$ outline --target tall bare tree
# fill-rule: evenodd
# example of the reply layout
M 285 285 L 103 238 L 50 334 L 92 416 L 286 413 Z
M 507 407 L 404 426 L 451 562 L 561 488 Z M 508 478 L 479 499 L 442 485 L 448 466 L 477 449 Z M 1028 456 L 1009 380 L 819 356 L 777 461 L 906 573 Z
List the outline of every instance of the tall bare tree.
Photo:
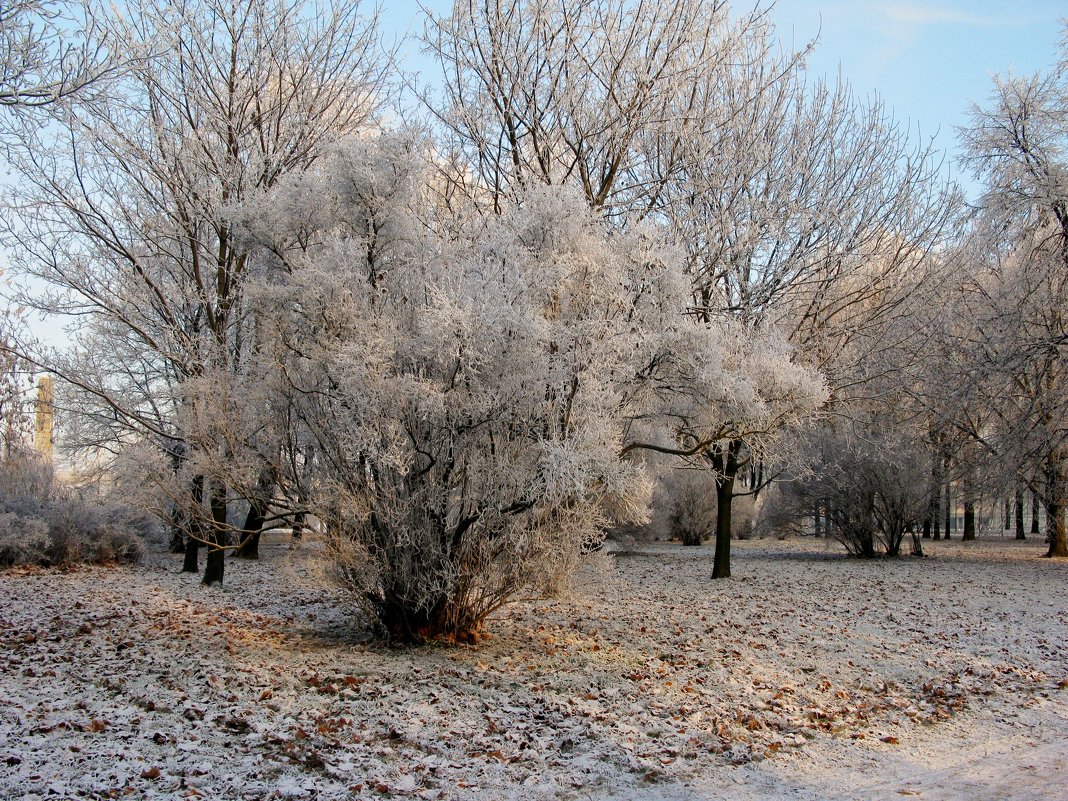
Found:
M 45 282 L 51 290 L 25 299 L 39 309 L 83 321 L 75 353 L 60 359 L 41 353 L 35 357 L 67 380 L 84 416 L 85 444 L 120 447 L 132 438 L 153 437 L 166 451 L 186 439 L 179 411 L 200 408 L 199 395 L 236 391 L 245 351 L 256 333 L 243 301 L 252 266 L 225 213 L 230 206 L 275 184 L 281 175 L 306 166 L 339 137 L 370 127 L 385 96 L 387 56 L 380 51 L 376 16 L 363 17 L 360 6 L 262 0 L 134 0 L 118 8 L 97 10 L 96 18 L 114 47 L 137 57 L 134 65 L 112 86 L 107 98 L 74 105 L 52 128 L 26 132 L 12 153 L 19 181 L 10 192 L 5 226 L 24 273 Z M 191 476 L 190 487 L 204 483 L 211 508 L 208 582 L 221 580 L 228 489 L 219 475 Z M 242 441 L 227 440 L 220 431 L 197 445 L 233 456 L 243 447 L 257 448 L 254 431 Z M 193 491 L 182 496 L 191 520 L 204 512 Z M 203 459 L 189 446 L 182 461 L 190 469 L 219 459 Z M 230 488 L 253 498 L 256 480 L 250 487 Z
M 876 371 L 894 369 L 890 360 L 874 360 L 905 333 L 895 324 L 935 266 L 931 255 L 946 242 L 957 207 L 957 194 L 940 174 L 938 154 L 910 143 L 907 133 L 894 124 L 879 102 L 860 102 L 844 84 L 807 83 L 804 73 L 771 61 L 749 67 L 749 82 L 766 88 L 758 94 L 743 92 L 729 97 L 734 102 L 722 126 L 708 126 L 683 162 L 682 179 L 671 185 L 681 196 L 668 208 L 679 240 L 689 250 L 695 297 L 695 313 L 704 319 L 731 318 L 755 331 L 776 328 L 796 348 L 800 358 L 823 371 L 838 409 L 853 396 L 867 396 Z M 760 451 L 760 440 L 745 435 L 748 425 L 744 418 L 705 454 L 716 474 L 717 491 L 722 509 L 717 530 L 716 577 L 729 576 L 730 506 L 735 478 Z
M 577 185 L 592 206 L 610 215 L 643 215 L 660 208 L 666 183 L 673 179 L 685 136 L 702 129 L 715 119 L 714 106 L 736 77 L 732 65 L 757 58 L 752 48 L 767 44 L 760 34 L 768 28 L 767 11 L 757 7 L 747 14 L 732 13 L 725 1 L 671 0 L 664 2 L 601 0 L 459 0 L 450 16 L 430 19 L 424 41 L 440 62 L 444 79 L 440 97 L 426 98 L 442 134 L 449 186 L 499 211 L 502 201 L 532 183 Z M 743 91 L 760 92 L 763 87 L 747 84 Z
M 1065 525 L 1065 505 L 1068 500 L 1068 408 L 1063 389 L 1068 373 L 1068 157 L 1068 57 L 1057 68 L 1034 76 L 997 78 L 988 105 L 973 107 L 971 124 L 961 132 L 967 163 L 986 186 L 972 238 L 973 269 L 964 286 L 964 297 L 975 323 L 962 345 L 978 365 L 963 384 L 965 392 L 982 398 L 991 418 L 988 426 L 970 431 L 992 453 L 1015 468 L 1045 505 L 1049 534 L 1049 556 L 1068 556 Z

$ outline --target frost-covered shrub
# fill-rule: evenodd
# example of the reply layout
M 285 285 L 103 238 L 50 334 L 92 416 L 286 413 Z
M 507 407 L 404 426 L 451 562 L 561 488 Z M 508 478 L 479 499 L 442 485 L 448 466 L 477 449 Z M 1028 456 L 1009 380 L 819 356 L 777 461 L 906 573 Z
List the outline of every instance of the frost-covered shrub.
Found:
M 41 504 L 52 495 L 54 488 L 54 472 L 50 464 L 30 451 L 18 451 L 0 459 L 0 502 L 5 508 L 34 507 Z
M 775 514 L 782 520 L 792 519 L 797 521 L 810 516 L 819 508 L 826 524 L 826 535 L 842 544 L 851 555 L 870 559 L 879 555 L 897 556 L 906 533 L 918 528 L 927 510 L 929 494 L 930 454 L 922 444 L 902 435 L 877 431 L 840 431 L 827 427 L 811 433 L 806 451 L 808 459 L 807 472 L 782 483 Z
M 700 545 L 715 534 L 717 509 L 714 476 L 708 471 L 675 470 L 663 477 L 665 485 L 664 491 L 669 493 L 670 501 L 668 520 L 672 536 L 680 539 L 684 545 Z
M 144 554 L 144 543 L 143 536 L 135 530 L 117 527 L 107 524 L 97 531 L 97 536 L 94 542 L 95 548 L 93 561 L 99 563 L 115 562 L 124 563 L 138 562 Z
M 320 522 L 335 576 L 394 638 L 408 641 L 476 636 L 487 615 L 514 597 L 540 594 L 560 584 L 583 549 L 600 542 L 608 525 L 646 521 L 652 482 L 640 454 L 693 455 L 744 420 L 781 420 L 823 398 L 823 384 L 791 360 L 791 350 L 778 335 L 692 315 L 692 283 L 681 254 L 648 226 L 613 226 L 572 190 L 533 186 L 488 215 L 441 193 L 428 166 L 427 145 L 416 138 L 385 134 L 339 145 L 334 153 L 233 212 L 243 238 L 252 242 L 262 280 L 247 296 L 256 309 L 258 351 L 247 361 L 249 381 L 233 394 L 252 398 L 258 427 L 265 410 L 275 410 L 284 441 L 301 445 L 300 503 Z M 245 419 L 219 400 L 230 392 L 219 375 L 191 381 L 182 429 L 201 454 L 216 453 L 221 419 Z
M 476 636 L 487 614 L 516 596 L 544 593 L 570 571 L 580 553 L 614 521 L 645 520 L 652 484 L 640 462 L 621 458 L 624 430 L 620 417 L 679 381 L 660 380 L 685 361 L 688 379 L 719 388 L 725 383 L 715 334 L 688 318 L 689 282 L 677 253 L 641 227 L 614 231 L 575 194 L 557 189 L 537 188 L 499 216 L 445 215 L 426 205 L 411 142 L 387 137 L 350 146 L 318 169 L 294 178 L 244 221 L 285 267 L 265 269 L 270 279 L 254 298 L 263 310 L 258 336 L 276 344 L 260 386 L 275 381 L 275 406 L 306 425 L 299 435 L 314 439 L 318 475 L 308 483 L 310 508 L 321 522 L 336 577 L 397 640 Z
M 56 498 L 44 505 L 40 513 L 49 528 L 50 543 L 47 553 L 49 563 L 56 564 L 127 562 L 138 562 L 144 553 L 143 537 L 146 530 L 144 518 L 123 507 L 110 507 L 103 499 L 75 496 Z
M 813 519 L 815 506 L 811 509 L 804 507 L 805 501 L 798 497 L 792 484 L 795 479 L 787 477 L 782 481 L 764 489 L 764 500 L 753 526 L 753 535 L 758 538 L 772 537 L 784 539 L 794 536 L 810 535 L 814 532 Z
M 0 516 L 0 567 L 8 567 L 18 564 L 33 564 L 47 562 L 50 543 L 47 524 L 39 518 L 25 516 L 12 512 L 2 512 Z
M 148 516 L 121 504 L 111 502 L 94 492 L 77 493 L 56 481 L 50 466 L 31 453 L 22 453 L 0 461 L 0 567 L 18 564 L 61 565 L 83 563 L 137 562 L 144 553 L 143 538 L 154 524 Z

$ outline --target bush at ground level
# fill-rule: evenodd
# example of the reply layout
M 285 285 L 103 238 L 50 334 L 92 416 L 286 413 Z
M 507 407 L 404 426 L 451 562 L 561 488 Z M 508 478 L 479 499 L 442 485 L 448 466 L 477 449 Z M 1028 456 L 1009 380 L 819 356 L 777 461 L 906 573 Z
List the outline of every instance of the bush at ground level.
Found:
M 137 562 L 144 553 L 143 538 L 155 524 L 148 516 L 129 507 L 112 502 L 98 492 L 76 492 L 56 480 L 50 467 L 33 454 L 16 454 L 4 458 L 0 463 L 0 567 L 32 564 L 46 566 L 92 563 Z

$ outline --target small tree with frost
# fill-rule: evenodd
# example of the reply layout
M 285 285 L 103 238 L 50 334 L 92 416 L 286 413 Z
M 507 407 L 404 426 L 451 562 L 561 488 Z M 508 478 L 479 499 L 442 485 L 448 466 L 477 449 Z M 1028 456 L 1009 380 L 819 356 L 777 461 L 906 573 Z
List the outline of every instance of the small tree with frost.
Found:
M 872 422 L 867 428 L 855 423 L 848 430 L 827 425 L 816 428 L 805 435 L 805 461 L 797 473 L 782 483 L 775 517 L 780 521 L 805 519 L 817 508 L 825 516 L 828 536 L 840 542 L 853 557 L 874 558 L 879 555 L 898 556 L 906 536 L 912 534 L 912 554 L 922 555 L 919 530 L 927 510 L 930 488 L 930 450 L 922 441 L 903 432 L 888 433 Z

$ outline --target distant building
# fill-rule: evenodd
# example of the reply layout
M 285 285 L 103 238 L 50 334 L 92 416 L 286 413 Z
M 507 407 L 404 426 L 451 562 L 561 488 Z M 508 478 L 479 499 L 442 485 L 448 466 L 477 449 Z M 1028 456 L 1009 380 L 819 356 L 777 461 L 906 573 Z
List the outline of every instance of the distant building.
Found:
M 34 432 L 34 448 L 48 460 L 52 461 L 54 444 L 54 380 L 49 376 L 42 376 L 37 383 L 37 393 Z

